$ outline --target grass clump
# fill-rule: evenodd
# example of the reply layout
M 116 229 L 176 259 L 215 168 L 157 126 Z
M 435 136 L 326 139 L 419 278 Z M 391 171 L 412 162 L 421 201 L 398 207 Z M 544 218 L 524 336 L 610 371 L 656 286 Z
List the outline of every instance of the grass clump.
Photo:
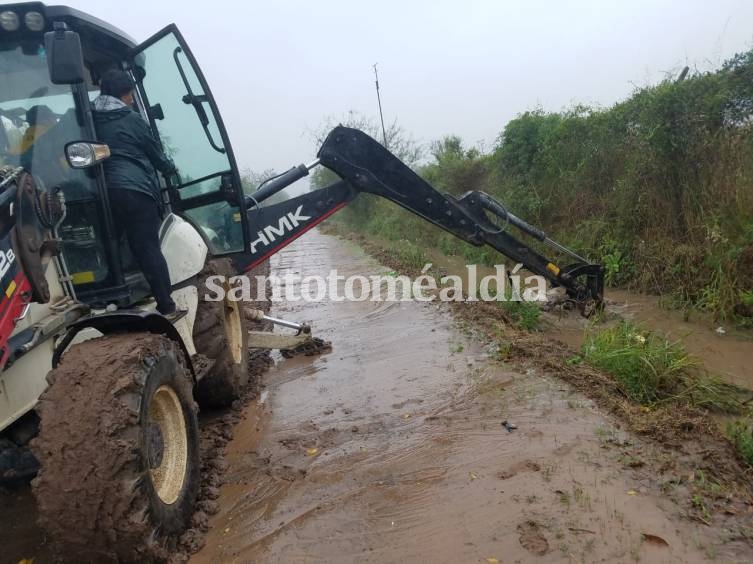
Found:
M 733 388 L 699 369 L 697 361 L 686 352 L 680 343 L 671 341 L 656 333 L 648 331 L 633 323 L 623 320 L 619 324 L 588 336 L 582 350 L 584 359 L 592 365 L 614 376 L 626 396 L 643 405 L 650 405 L 669 400 L 680 400 L 695 406 L 727 412 L 738 412 L 740 407 Z
M 405 240 L 396 242 L 390 250 L 390 251 L 401 263 L 418 270 L 421 270 L 428 261 L 428 259 L 423 249 L 420 248 L 412 242 Z
M 507 319 L 514 325 L 519 328 L 528 331 L 535 331 L 539 329 L 540 323 L 541 310 L 536 302 L 518 301 L 507 300 L 498 303 L 503 310 Z
M 505 287 L 503 297 L 498 291 L 496 294 L 494 289 L 490 290 L 490 295 L 494 297 L 495 301 L 489 303 L 495 304 L 502 312 L 502 316 L 505 322 L 517 328 L 530 332 L 540 330 L 541 312 L 539 302 L 526 301 L 520 298 L 513 299 L 513 292 L 511 287 Z M 476 296 L 481 294 L 481 289 L 477 287 Z
M 695 363 L 684 351 L 679 344 L 670 342 L 653 333 L 644 331 L 630 322 L 622 321 L 617 325 L 589 336 L 583 346 L 584 357 L 590 364 L 615 376 L 629 397 L 643 404 L 651 404 L 671 396 L 675 393 L 678 381 Z
M 726 432 L 727 436 L 731 442 L 741 459 L 750 466 L 753 467 L 753 418 L 749 417 L 732 422 L 727 425 Z

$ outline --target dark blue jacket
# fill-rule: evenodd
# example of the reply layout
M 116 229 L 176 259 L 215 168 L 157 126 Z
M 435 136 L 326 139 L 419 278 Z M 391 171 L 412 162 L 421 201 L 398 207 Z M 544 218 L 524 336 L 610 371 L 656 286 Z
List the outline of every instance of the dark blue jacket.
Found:
M 149 195 L 161 202 L 159 181 L 155 173 L 155 169 L 167 175 L 174 171 L 175 167 L 171 160 L 165 156 L 148 125 L 140 115 L 128 107 L 121 107 L 117 109 L 105 111 L 92 111 L 99 140 L 109 146 L 112 155 L 103 162 L 108 189 L 113 190 L 126 189 L 141 192 Z

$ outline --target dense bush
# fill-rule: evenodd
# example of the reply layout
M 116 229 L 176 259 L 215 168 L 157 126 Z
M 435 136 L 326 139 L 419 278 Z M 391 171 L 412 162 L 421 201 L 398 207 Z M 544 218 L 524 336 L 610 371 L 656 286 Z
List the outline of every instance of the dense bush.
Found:
M 706 309 L 721 317 L 730 317 L 753 292 L 753 51 L 735 56 L 715 72 L 691 74 L 682 81 L 667 80 L 654 86 L 636 90 L 627 100 L 605 109 L 577 106 L 562 112 L 527 111 L 508 123 L 489 154 L 465 146 L 453 135 L 431 145 L 431 161 L 419 169 L 421 174 L 440 190 L 456 194 L 482 188 L 502 201 L 507 207 L 575 249 L 606 264 L 608 283 L 671 296 L 676 306 Z M 487 264 L 500 261 L 492 252 L 460 243 L 392 205 L 367 198 L 344 217 L 360 229 L 394 239 L 435 246 L 444 252 Z
M 536 197 L 521 200 L 523 209 L 546 228 L 605 263 L 612 284 L 633 284 L 642 290 L 672 295 L 680 305 L 692 304 L 723 316 L 729 315 L 744 294 L 753 288 L 753 157 L 753 51 L 734 58 L 716 72 L 694 75 L 681 82 L 668 81 L 635 92 L 629 99 L 604 111 L 580 107 L 556 115 L 530 111 L 507 125 L 491 158 L 494 163 L 490 190 L 513 205 L 522 192 L 529 191 Z

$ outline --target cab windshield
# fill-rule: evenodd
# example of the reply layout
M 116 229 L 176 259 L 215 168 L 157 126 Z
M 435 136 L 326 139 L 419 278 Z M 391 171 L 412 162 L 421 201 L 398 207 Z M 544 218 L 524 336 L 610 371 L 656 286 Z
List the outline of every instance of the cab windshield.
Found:
M 64 148 L 67 143 L 89 138 L 80 115 L 76 110 L 74 91 L 70 85 L 54 85 L 50 80 L 45 51 L 41 43 L 35 40 L 26 42 L 0 43 L 0 147 L 0 166 L 22 167 L 32 173 L 39 187 L 48 191 L 63 190 L 68 211 L 66 219 L 60 230 L 66 260 L 75 284 L 90 284 L 102 281 L 109 275 L 103 245 L 103 225 L 94 181 L 82 170 L 71 169 L 65 159 Z
M 66 143 L 86 137 L 83 127 L 78 122 L 72 90 L 69 85 L 53 85 L 50 80 L 44 48 L 37 41 L 28 43 L 0 44 L 0 95 L 0 165 L 22 166 L 31 172 L 49 190 L 70 182 L 83 182 L 86 186 L 85 174 L 70 168 L 65 161 L 63 150 Z

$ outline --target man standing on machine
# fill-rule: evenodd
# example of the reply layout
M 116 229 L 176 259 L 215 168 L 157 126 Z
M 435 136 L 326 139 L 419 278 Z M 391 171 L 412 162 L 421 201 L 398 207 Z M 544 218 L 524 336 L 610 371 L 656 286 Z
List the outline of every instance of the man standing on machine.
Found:
M 161 222 L 161 200 L 160 185 L 154 169 L 166 176 L 175 172 L 175 167 L 171 160 L 165 156 L 145 120 L 136 112 L 132 111 L 134 84 L 128 73 L 120 70 L 110 70 L 103 75 L 100 82 L 100 95 L 93 102 L 94 118 L 99 139 L 110 147 L 111 155 L 103 164 L 112 211 L 118 233 L 125 231 L 131 251 L 150 286 L 157 303 L 158 312 L 169 317 L 176 317 L 176 306 L 171 297 L 171 286 L 167 264 L 161 251 L 158 234 Z

